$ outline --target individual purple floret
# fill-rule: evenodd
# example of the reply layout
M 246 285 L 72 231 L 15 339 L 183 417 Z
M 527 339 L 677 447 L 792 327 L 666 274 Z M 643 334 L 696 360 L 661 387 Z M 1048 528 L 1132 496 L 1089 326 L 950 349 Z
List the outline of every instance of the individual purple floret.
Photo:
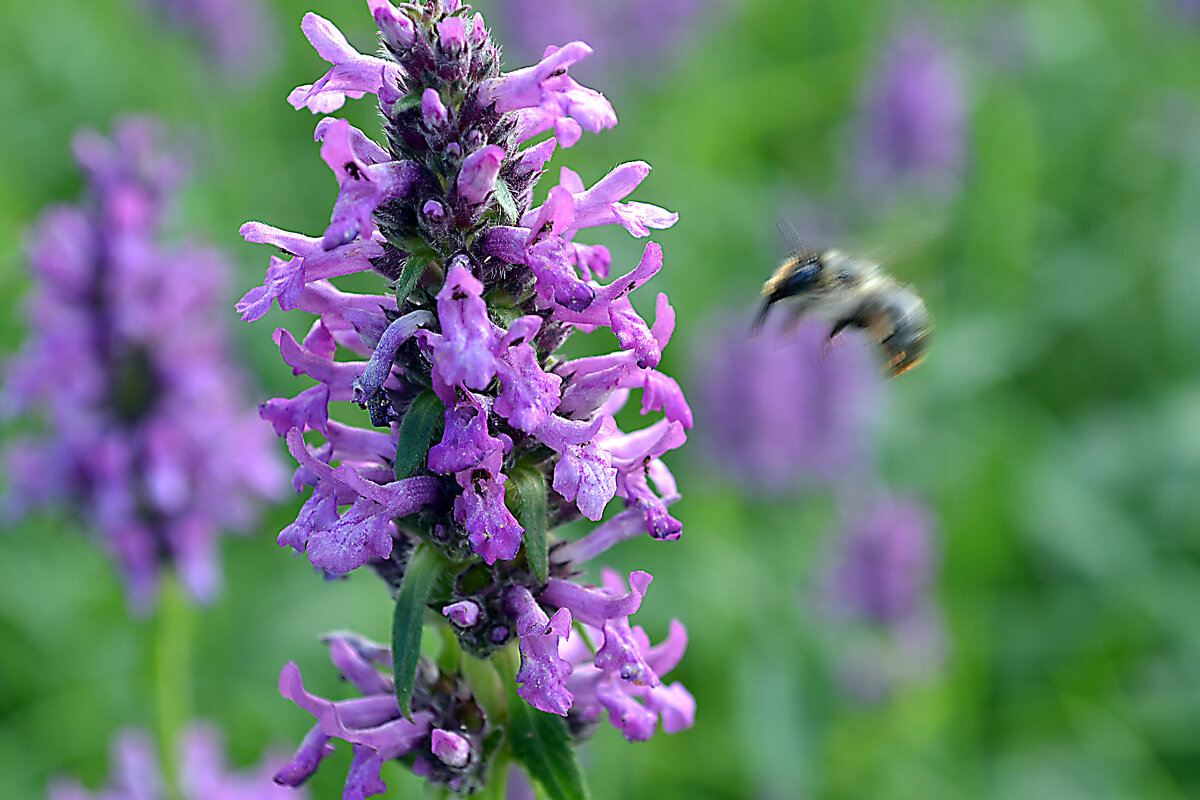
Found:
M 794 490 L 798 483 L 835 483 L 870 470 L 872 436 L 881 412 L 883 380 L 867 341 L 849 330 L 827 343 L 828 325 L 812 319 L 794 325 L 782 315 L 769 319 L 760 335 L 748 336 L 746 320 L 752 318 L 752 311 L 715 326 L 717 333 L 696 361 L 698 412 L 703 423 L 705 451 L 711 462 L 723 475 L 757 492 L 782 493 Z
M 220 320 L 228 267 L 215 252 L 190 244 L 165 244 L 160 225 L 180 170 L 178 160 L 161 148 L 159 128 L 147 119 L 130 119 L 117 126 L 111 142 L 92 132 L 78 133 L 73 145 L 90 183 L 83 203 L 50 209 L 37 223 L 28 244 L 34 286 L 25 306 L 30 335 L 19 354 L 5 368 L 4 411 L 39 417 L 42 429 L 17 440 L 4 452 L 10 478 L 8 504 L 20 512 L 32 507 L 65 504 L 90 528 L 94 527 L 123 571 L 132 605 L 144 611 L 156 595 L 160 569 L 172 565 L 195 600 L 211 600 L 221 585 L 215 537 L 222 528 L 247 531 L 257 518 L 257 502 L 281 488 L 282 480 L 273 442 L 247 408 L 243 378 Z
M 648 240 L 635 263 L 614 266 L 607 248 L 580 241 L 590 228 L 616 224 L 638 239 L 674 225 L 677 214 L 630 197 L 651 173 L 645 161 L 622 162 L 589 186 L 581 175 L 563 166 L 544 190 L 536 187 L 554 150 L 617 124 L 616 114 L 605 96 L 573 80 L 569 71 L 592 50 L 579 40 L 552 47 L 533 66 L 501 73 L 497 48 L 479 15 L 455 0 L 400 5 L 368 0 L 384 46 L 375 56 L 357 52 L 330 22 L 310 12 L 301 27 L 330 70 L 288 96 L 292 106 L 323 114 L 367 93 L 377 95 L 385 126 L 382 145 L 341 119 L 320 119 L 314 135 L 339 186 L 327 229 L 309 236 L 246 222 L 245 238 L 284 250 L 270 260 L 264 281 L 237 304 L 245 319 L 260 319 L 274 303 L 318 317 L 302 336 L 279 328 L 274 337 L 285 363 L 317 384 L 261 409 L 299 464 L 293 485 L 313 488 L 295 521 L 278 538 L 328 573 L 347 573 L 367 564 L 389 584 L 401 627 L 410 592 L 424 591 L 426 617 L 452 631 L 465 660 L 496 657 L 511 688 L 536 708 L 566 717 L 576 736 L 605 709 L 629 739 L 647 739 L 661 718 L 668 733 L 691 725 L 694 704 L 682 686 L 662 687 L 659 676 L 678 662 L 687 639 L 678 623 L 658 648 L 631 622 L 651 577 L 634 571 L 628 591 L 612 580 L 592 589 L 574 583 L 584 562 L 633 535 L 675 540 L 683 526 L 668 510 L 679 494 L 663 458 L 685 443 L 693 416 L 679 385 L 658 367 L 675 328 L 674 309 L 659 293 L 650 319 L 637 312 L 629 296 L 664 267 L 661 247 Z M 366 697 L 332 703 L 307 693 L 294 666 L 285 669 L 280 689 L 319 720 L 283 780 L 296 784 L 314 771 L 332 736 L 356 746 L 346 796 L 378 794 L 381 762 L 398 758 L 431 781 L 461 792 L 484 785 L 495 750 L 484 745 L 509 722 L 504 716 L 449 701 L 474 691 L 451 652 L 419 668 L 409 708 L 405 681 L 367 671 L 340 647 L 334 661 Z M 568 360 L 555 354 L 572 333 L 609 329 L 615 351 Z M 615 497 L 621 499 L 610 520 L 573 545 L 556 541 L 556 527 L 579 518 L 601 521 Z M 336 288 L 334 279 L 355 272 L 373 272 L 390 283 L 385 294 L 351 294 Z M 640 392 L 641 412 L 656 418 L 638 430 L 621 430 L 615 418 L 635 390 Z M 364 410 L 331 414 L 331 404 L 353 402 Z M 402 626 L 398 642 L 416 642 Z
M 52 782 L 48 791 L 49 800 L 166 800 L 173 797 L 188 800 L 306 800 L 307 791 L 296 792 L 272 783 L 272 776 L 282 759 L 278 755 L 269 757 L 264 764 L 246 772 L 235 773 L 230 771 L 222 755 L 223 746 L 217 729 L 205 723 L 195 723 L 184 732 L 179 748 L 178 790 L 168 791 L 164 785 L 155 749 L 148 735 L 136 730 L 124 731 L 114 743 L 111 757 L 113 769 L 109 784 L 102 792 L 91 793 L 75 780 L 59 779 Z
M 914 500 L 882 493 L 847 513 L 822 571 L 820 606 L 826 616 L 841 626 L 851 624 L 878 631 L 880 637 L 866 637 L 857 652 L 851 650 L 843 654 L 841 673 L 842 681 L 857 695 L 869 698 L 885 694 L 893 683 L 925 676 L 939 666 L 946 652 L 946 637 L 942 627 L 940 608 L 931 594 L 938 563 L 931 512 Z
M 893 191 L 914 185 L 931 191 L 945 191 L 955 188 L 962 170 L 966 143 L 966 100 L 963 76 L 959 64 L 928 27 L 914 22 L 900 27 L 884 47 L 874 72 L 863 86 L 859 141 L 861 145 L 856 161 L 862 181 L 869 190 Z

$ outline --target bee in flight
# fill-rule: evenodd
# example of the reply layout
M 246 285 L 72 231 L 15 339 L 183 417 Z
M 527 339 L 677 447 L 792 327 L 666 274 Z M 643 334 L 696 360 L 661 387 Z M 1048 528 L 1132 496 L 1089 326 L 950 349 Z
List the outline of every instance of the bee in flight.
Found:
M 830 340 L 847 327 L 857 327 L 867 332 L 882 350 L 886 358 L 885 371 L 890 377 L 902 374 L 918 364 L 925 357 L 932 321 L 923 301 L 910 287 L 897 281 L 882 270 L 878 264 L 833 249 L 815 250 L 802 248 L 792 253 L 765 283 L 762 290 L 764 302 L 755 324 L 755 329 L 760 328 L 774 304 L 788 300 L 793 316 L 812 313 L 831 322 Z

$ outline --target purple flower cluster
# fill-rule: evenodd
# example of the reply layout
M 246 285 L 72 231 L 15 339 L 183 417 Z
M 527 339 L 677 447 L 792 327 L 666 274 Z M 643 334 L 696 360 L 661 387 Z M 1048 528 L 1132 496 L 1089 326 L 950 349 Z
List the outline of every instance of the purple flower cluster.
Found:
M 940 610 L 931 593 L 939 564 L 931 513 L 917 502 L 872 488 L 879 483 L 872 442 L 883 411 L 884 380 L 868 339 L 848 332 L 827 343 L 828 324 L 813 319 L 794 323 L 781 317 L 768 321 L 760 335 L 748 338 L 734 326 L 714 342 L 704 352 L 700 371 L 698 412 L 704 424 L 706 451 L 722 474 L 752 490 L 787 495 L 799 485 L 831 489 L 838 500 L 838 522 L 820 578 L 818 610 L 829 621 L 837 643 L 840 677 L 853 694 L 871 700 L 885 695 L 895 683 L 927 676 L 941 664 L 947 648 Z M 740 321 L 744 332 L 749 310 Z
M 249 241 L 277 246 L 264 281 L 237 304 L 245 320 L 260 319 L 273 303 L 319 316 L 301 340 L 282 328 L 274 336 L 286 364 L 317 382 L 296 396 L 268 401 L 261 410 L 299 463 L 294 486 L 313 492 L 279 539 L 326 572 L 341 574 L 369 564 L 399 595 L 417 554 L 435 552 L 445 565 L 426 606 L 442 613 L 464 651 L 481 658 L 519 641 L 519 694 L 538 709 L 566 716 L 579 731 L 604 711 L 628 739 L 648 739 L 660 718 L 669 733 L 691 725 L 695 702 L 681 685 L 663 686 L 659 677 L 680 659 L 687 638 L 678 622 L 657 648 L 630 622 L 652 578 L 634 571 L 627 590 L 611 575 L 597 588 L 573 583 L 582 563 L 633 535 L 675 540 L 682 528 L 667 508 L 679 495 L 662 457 L 685 442 L 692 415 L 677 382 L 656 368 L 674 329 L 674 310 L 660 293 L 651 323 L 636 311 L 628 295 L 662 270 L 662 248 L 650 241 L 637 264 L 608 282 L 612 258 L 607 248 L 575 240 L 583 229 L 617 224 L 637 238 L 674 224 L 678 215 L 628 197 L 650 173 L 646 162 L 621 163 L 591 186 L 565 166 L 539 206 L 533 192 L 554 149 L 617 124 L 608 99 L 570 78 L 568 69 L 592 50 L 580 41 L 552 48 L 533 66 L 501 74 L 497 50 L 480 16 L 455 0 L 397 7 L 384 0 L 368 0 L 384 45 L 379 56 L 361 55 L 329 21 L 310 12 L 301 27 L 331 69 L 314 83 L 297 87 L 288 98 L 292 106 L 324 114 L 368 93 L 377 95 L 384 120 L 386 148 L 341 119 L 321 118 L 314 135 L 340 186 L 327 230 L 313 238 L 250 221 L 241 230 Z M 307 694 L 291 664 L 280 679 L 283 693 L 317 717 L 317 725 L 279 781 L 296 784 L 312 773 L 334 737 L 355 745 L 346 797 L 382 792 L 381 762 L 401 756 L 429 780 L 459 788 L 483 785 L 489 757 L 480 747 L 504 720 L 473 717 L 444 697 L 472 695 L 462 675 L 423 664 L 408 709 L 400 709 L 391 680 L 373 669 L 390 661 L 390 652 L 357 639 L 332 638 L 333 662 L 365 697 L 334 703 Z M 606 355 L 564 360 L 554 354 L 574 331 L 611 330 L 619 349 Z M 583 539 L 567 545 L 552 540 L 555 527 L 582 517 L 599 522 L 614 497 L 626 507 Z M 391 295 L 351 294 L 338 289 L 330 279 L 371 270 L 392 282 Z M 616 415 L 636 388 L 643 413 L 662 412 L 659 420 L 630 433 L 617 426 Z M 330 419 L 332 402 L 354 402 L 368 412 L 371 429 Z
M 273 783 L 271 777 L 281 759 L 272 756 L 262 765 L 245 773 L 230 773 L 221 754 L 222 748 L 219 734 L 212 726 L 196 722 L 185 732 L 180 743 L 178 791 L 170 791 L 165 787 L 154 746 L 146 734 L 133 730 L 123 732 L 113 745 L 111 757 L 114 772 L 107 787 L 100 793 L 91 793 L 75 780 L 60 779 L 51 783 L 48 793 L 49 800 L 165 800 L 169 797 L 184 800 L 306 800 L 307 792 L 295 792 Z
M 831 620 L 860 625 L 883 633 L 882 638 L 868 637 L 859 643 L 859 652 L 850 652 L 842 667 L 842 680 L 855 694 L 868 699 L 885 695 L 895 682 L 923 677 L 936 670 L 943 660 L 947 647 L 941 612 L 931 593 L 938 566 L 933 520 L 929 511 L 913 499 L 881 493 L 858 505 L 846 514 L 823 570 L 821 607 Z
M 226 265 L 216 253 L 192 244 L 168 245 L 160 241 L 161 217 L 179 173 L 178 161 L 161 149 L 159 129 L 147 120 L 131 119 L 118 126 L 111 141 L 89 131 L 76 135 L 74 150 L 89 179 L 89 193 L 81 205 L 50 209 L 39 221 L 28 244 L 35 285 L 26 305 L 30 338 L 5 371 L 4 411 L 40 416 L 44 430 L 16 440 L 5 454 L 9 483 L 8 505 L 15 511 L 58 503 L 69 503 L 78 517 L 98 529 L 108 550 L 123 569 L 133 607 L 144 610 L 155 597 L 160 569 L 172 564 L 195 599 L 209 600 L 221 585 L 215 538 L 222 527 L 245 530 L 255 521 L 257 498 L 273 494 L 283 481 L 272 443 L 244 402 L 243 382 L 217 311 L 225 300 Z
M 798 482 L 836 484 L 847 476 L 865 473 L 872 463 L 872 438 L 883 397 L 883 379 L 867 341 L 850 330 L 828 343 L 828 324 L 810 318 L 795 326 L 781 314 L 767 320 L 760 335 L 745 336 L 747 314 L 713 327 L 719 332 L 700 355 L 697 411 L 704 423 L 704 445 L 711 462 L 732 480 L 754 491 L 781 494 L 793 491 Z
M 934 191 L 947 191 L 956 187 L 963 164 L 966 141 L 967 109 L 961 67 L 928 27 L 916 22 L 900 27 L 884 48 L 873 76 L 864 85 L 860 141 L 861 145 L 856 162 L 863 183 L 871 189 L 883 191 L 915 186 Z

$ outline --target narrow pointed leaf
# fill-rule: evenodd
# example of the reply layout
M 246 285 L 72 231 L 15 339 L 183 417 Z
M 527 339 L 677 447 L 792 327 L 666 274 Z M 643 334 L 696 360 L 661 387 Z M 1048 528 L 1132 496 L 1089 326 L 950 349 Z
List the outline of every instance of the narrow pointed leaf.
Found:
M 545 480 L 540 470 L 524 466 L 513 469 L 509 475 L 508 485 L 515 487 L 516 506 L 515 515 L 520 523 L 525 529 L 524 539 L 529 566 L 538 582 L 546 582 L 549 576 L 548 565 L 548 536 L 546 527 L 547 505 L 547 494 Z
M 428 250 L 409 255 L 402 270 L 401 275 L 396 284 L 396 294 L 397 302 L 402 304 L 413 290 L 436 254 Z
M 497 180 L 493 188 L 493 196 L 503 212 L 507 220 L 507 224 L 514 224 L 518 218 L 517 208 L 513 197 L 505 181 L 501 179 Z
M 589 796 L 584 782 L 583 773 L 570 737 L 565 719 L 533 708 L 517 694 L 516 680 L 506 680 L 509 710 L 509 732 L 511 748 L 515 758 L 540 785 L 550 800 L 586 800 Z
M 399 428 L 396 455 L 394 464 L 396 477 L 399 481 L 410 477 L 426 462 L 432 440 L 444 419 L 444 405 L 432 390 L 426 390 L 415 398 L 404 415 Z
M 396 695 L 399 708 L 406 718 L 411 720 L 412 714 L 410 705 L 420 653 L 421 638 L 426 605 L 431 589 L 445 566 L 445 559 L 433 548 L 427 545 L 419 545 L 409 560 L 395 605 L 392 634 L 392 647 Z

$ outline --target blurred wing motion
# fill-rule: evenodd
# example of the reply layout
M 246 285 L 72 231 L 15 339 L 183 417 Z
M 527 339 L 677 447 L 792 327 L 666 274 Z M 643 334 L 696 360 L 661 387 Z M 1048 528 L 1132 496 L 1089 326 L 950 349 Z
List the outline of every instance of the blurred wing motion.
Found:
M 764 302 L 755 322 L 755 330 L 760 329 L 774 305 L 786 300 L 793 320 L 806 313 L 813 313 L 831 322 L 830 340 L 847 327 L 860 328 L 868 333 L 885 355 L 885 370 L 890 377 L 902 374 L 918 364 L 925 357 L 932 321 L 923 301 L 910 287 L 895 280 L 872 261 L 856 258 L 838 250 L 798 249 L 792 253 L 765 283 L 762 290 Z

